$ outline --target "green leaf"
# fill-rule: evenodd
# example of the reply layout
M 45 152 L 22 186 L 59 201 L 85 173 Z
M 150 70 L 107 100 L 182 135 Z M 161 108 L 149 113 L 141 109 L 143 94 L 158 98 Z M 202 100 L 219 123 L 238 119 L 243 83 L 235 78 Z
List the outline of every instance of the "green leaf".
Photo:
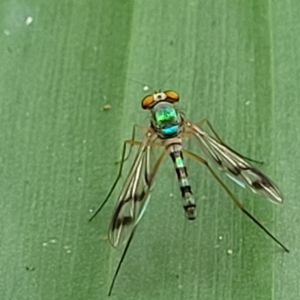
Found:
M 173 89 L 181 95 L 180 107 L 187 117 L 196 122 L 207 117 L 222 138 L 233 148 L 249 157 L 265 161 L 261 169 L 279 185 L 285 196 L 285 203 L 279 207 L 226 181 L 234 193 L 253 214 L 292 251 L 287 255 L 256 226 L 239 211 L 204 166 L 186 160 L 190 179 L 198 208 L 198 219 L 193 222 L 185 221 L 178 185 L 171 160 L 167 157 L 159 171 L 149 207 L 137 231 L 118 275 L 112 295 L 115 299 L 239 299 L 298 299 L 299 291 L 299 185 L 300 163 L 298 124 L 300 112 L 299 99 L 299 21 L 300 3 L 296 1 L 206 1 L 202 0 L 174 1 L 94 1 L 13 1 L 3 0 L 0 5 L 1 27 L 0 43 L 1 59 L 0 84 L 0 176 L 1 211 L 0 258 L 0 288 L 3 299 L 21 300 L 26 299 L 105 299 L 121 254 L 107 243 L 107 229 L 114 204 L 131 164 L 127 161 L 121 181 L 109 202 L 93 222 L 87 221 L 91 209 L 97 207 L 105 197 L 117 175 L 123 142 L 131 137 L 133 123 L 148 126 L 148 116 L 140 107 L 140 100 L 154 89 Z

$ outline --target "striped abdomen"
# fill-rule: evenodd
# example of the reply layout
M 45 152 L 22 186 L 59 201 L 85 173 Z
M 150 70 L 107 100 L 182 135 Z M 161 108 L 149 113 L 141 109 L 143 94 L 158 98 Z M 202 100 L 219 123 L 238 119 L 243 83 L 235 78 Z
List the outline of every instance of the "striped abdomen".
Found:
M 169 149 L 169 152 L 175 166 L 175 168 L 177 176 L 180 186 L 181 193 L 182 195 L 183 207 L 186 213 L 186 217 L 191 220 L 195 219 L 196 217 L 196 206 L 194 198 L 192 192 L 191 187 L 188 180 L 188 176 L 186 167 L 184 164 L 183 155 L 181 149 L 181 145 L 176 144 L 178 145 L 171 145 Z

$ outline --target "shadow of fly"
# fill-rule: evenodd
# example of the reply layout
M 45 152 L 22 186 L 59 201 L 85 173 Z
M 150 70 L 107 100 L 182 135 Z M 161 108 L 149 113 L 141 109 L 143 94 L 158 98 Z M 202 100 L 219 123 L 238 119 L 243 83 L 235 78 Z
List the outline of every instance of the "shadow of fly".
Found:
M 204 165 L 223 188 L 239 209 L 257 225 L 285 251 L 290 252 L 282 243 L 249 212 L 244 208 L 240 202 L 215 172 L 213 167 L 216 167 L 222 171 L 231 179 L 240 186 L 244 188 L 248 187 L 254 192 L 262 195 L 274 202 L 280 204 L 283 200 L 282 194 L 275 183 L 248 162 L 259 162 L 241 155 L 225 144 L 218 135 L 208 120 L 204 119 L 198 123 L 191 122 L 175 108 L 175 103 L 179 101 L 179 96 L 176 92 L 168 90 L 163 92 L 157 92 L 144 98 L 141 104 L 143 109 L 150 111 L 151 118 L 149 127 L 134 125 L 131 139 L 124 142 L 119 172 L 117 177 L 107 197 L 90 218 L 91 221 L 99 212 L 108 200 L 121 176 L 124 162 L 129 156 L 133 146 L 139 146 L 138 151 L 128 176 L 119 196 L 110 222 L 108 235 L 110 243 L 115 247 L 125 245 L 124 249 L 110 286 L 108 295 L 111 295 L 114 284 L 123 261 L 132 240 L 136 228 L 148 205 L 156 173 L 164 158 L 169 155 L 173 162 L 179 183 L 182 199 L 182 203 L 187 219 L 192 220 L 196 219 L 196 202 L 188 178 L 187 169 L 184 162 L 184 155 Z M 183 148 L 183 140 L 192 137 L 197 141 L 203 153 L 202 157 Z M 144 132 L 144 137 L 142 141 L 135 140 L 136 129 Z M 202 129 L 204 123 L 212 130 L 213 136 Z M 159 155 L 154 156 L 154 148 L 161 150 Z M 128 155 L 126 157 L 126 149 L 130 146 Z

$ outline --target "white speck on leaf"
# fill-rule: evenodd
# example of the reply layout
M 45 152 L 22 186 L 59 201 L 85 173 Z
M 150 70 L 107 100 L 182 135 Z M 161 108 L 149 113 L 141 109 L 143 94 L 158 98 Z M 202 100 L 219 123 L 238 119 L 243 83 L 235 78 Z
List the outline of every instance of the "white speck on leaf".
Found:
M 31 24 L 33 21 L 33 17 L 29 16 L 29 18 L 28 16 L 25 22 L 25 23 L 27 26 Z

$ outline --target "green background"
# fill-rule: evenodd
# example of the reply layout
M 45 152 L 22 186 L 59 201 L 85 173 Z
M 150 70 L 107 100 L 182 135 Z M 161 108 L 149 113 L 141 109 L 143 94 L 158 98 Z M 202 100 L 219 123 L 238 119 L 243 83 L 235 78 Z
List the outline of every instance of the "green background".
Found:
M 226 299 L 297 300 L 300 294 L 299 183 L 300 166 L 299 133 L 300 1 L 229 0 L 143 1 L 51 0 L 2 0 L 0 6 L 0 222 L 0 285 L 1 299 L 9 300 L 38 299 L 105 299 L 121 252 L 110 247 L 106 239 L 109 220 L 120 185 L 109 202 L 93 222 L 87 222 L 90 211 L 99 205 L 107 193 L 116 176 L 123 140 L 130 138 L 133 123 L 148 125 L 148 116 L 140 107 L 140 100 L 154 89 L 175 89 L 181 96 L 180 107 L 192 121 L 208 118 L 225 141 L 240 152 L 250 157 L 263 160 L 262 170 L 277 182 L 285 195 L 285 204 L 277 206 L 230 183 L 230 187 L 247 208 L 291 250 L 290 254 L 285 253 L 255 225 L 238 211 L 225 193 L 203 166 L 187 161 L 190 178 L 198 206 L 198 219 L 193 222 L 185 221 L 181 204 L 180 193 L 171 161 L 168 157 L 159 171 L 151 202 L 143 220 L 140 224 L 117 279 L 112 295 L 114 299 Z M 143 91 L 143 85 L 152 86 L 148 92 Z M 25 24 L 29 17 L 33 18 L 32 24 Z M 103 108 L 108 104 L 112 107 L 108 111 Z

